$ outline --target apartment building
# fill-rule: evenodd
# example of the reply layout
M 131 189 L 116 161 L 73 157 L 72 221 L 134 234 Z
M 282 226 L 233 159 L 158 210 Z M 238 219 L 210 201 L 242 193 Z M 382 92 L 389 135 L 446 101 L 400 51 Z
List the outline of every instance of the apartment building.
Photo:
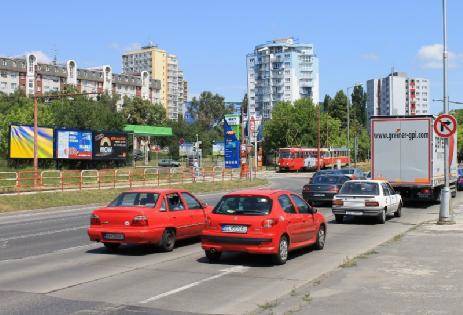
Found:
M 375 115 L 420 115 L 429 114 L 430 87 L 428 79 L 409 77 L 406 73 L 400 72 L 394 72 L 383 78 L 367 80 L 367 108 L 368 118 Z
M 276 39 L 264 44 L 256 46 L 253 53 L 248 54 L 246 59 L 247 67 L 247 83 L 249 114 L 261 116 L 265 119 L 270 119 L 273 106 L 280 101 L 286 101 L 293 102 L 298 99 L 305 98 L 309 98 L 313 100 L 314 104 L 318 104 L 319 100 L 319 73 L 318 58 L 315 53 L 313 45 L 298 43 L 292 38 L 284 38 L 280 39 Z
M 35 94 L 40 96 L 64 90 L 66 86 L 75 86 L 78 91 L 84 93 L 104 93 L 118 96 L 118 100 L 117 104 L 119 111 L 122 107 L 124 98 L 140 97 L 153 103 L 159 102 L 160 98 L 160 82 L 151 78 L 148 72 L 142 72 L 139 76 L 113 73 L 111 66 L 107 65 L 95 68 L 88 69 L 78 68 L 75 60 L 69 60 L 64 64 L 51 64 L 39 63 L 35 54 L 29 54 L 23 58 L 10 58 L 0 57 L 0 92 L 8 94 L 14 93 L 18 89 L 24 91 L 26 95 L 31 96 Z M 88 96 L 96 98 L 97 94 Z
M 138 50 L 129 51 L 122 55 L 123 72 L 129 74 L 138 74 L 144 71 L 150 73 L 152 78 L 160 81 L 160 101 L 166 109 L 168 118 L 174 120 L 178 120 L 178 115 L 182 113 L 183 103 L 187 100 L 184 94 L 185 86 L 184 74 L 180 69 L 178 59 L 176 55 L 170 54 L 154 45 L 150 44 Z

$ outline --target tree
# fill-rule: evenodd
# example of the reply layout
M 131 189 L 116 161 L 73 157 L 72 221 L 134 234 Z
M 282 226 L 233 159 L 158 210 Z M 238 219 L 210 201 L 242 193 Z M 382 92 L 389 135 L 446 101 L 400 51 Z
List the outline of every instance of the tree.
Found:
M 321 110 L 324 112 L 329 112 L 329 110 L 331 106 L 332 98 L 327 94 L 326 94 L 323 101 Z
M 247 93 L 246 93 L 243 98 L 241 108 L 241 113 L 243 114 L 247 114 L 248 112 L 248 97 Z
M 333 118 L 337 119 L 341 121 L 344 128 L 347 124 L 347 107 L 348 101 L 347 97 L 342 90 L 339 90 L 332 101 L 328 111 L 329 115 Z
M 224 97 L 221 96 L 208 91 L 201 92 L 199 99 L 193 97 L 189 111 L 191 116 L 205 128 L 211 128 L 217 125 L 222 122 L 224 115 L 232 112 L 232 108 L 226 108 L 224 101 Z
M 362 126 L 366 127 L 367 124 L 366 109 L 367 96 L 363 89 L 362 85 L 358 85 L 354 87 L 352 95 L 351 118 L 356 119 Z
M 153 104 L 149 101 L 137 97 L 130 99 L 126 98 L 124 101 L 123 111 L 122 109 L 123 116 L 128 124 L 139 125 L 150 125 L 163 126 L 167 124 L 166 112 L 165 108 L 159 103 Z

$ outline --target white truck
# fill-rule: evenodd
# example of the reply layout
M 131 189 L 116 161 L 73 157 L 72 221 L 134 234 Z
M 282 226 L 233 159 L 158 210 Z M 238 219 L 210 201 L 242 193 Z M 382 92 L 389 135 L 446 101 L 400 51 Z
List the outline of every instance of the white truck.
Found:
M 418 115 L 416 116 L 374 116 L 371 120 L 371 173 L 372 179 L 385 179 L 401 194 L 403 201 L 439 201 L 441 190 L 444 186 L 444 140 L 435 134 L 433 126 L 435 117 L 431 115 Z M 457 165 L 457 135 L 455 134 L 449 138 L 450 189 L 452 197 L 456 197 Z

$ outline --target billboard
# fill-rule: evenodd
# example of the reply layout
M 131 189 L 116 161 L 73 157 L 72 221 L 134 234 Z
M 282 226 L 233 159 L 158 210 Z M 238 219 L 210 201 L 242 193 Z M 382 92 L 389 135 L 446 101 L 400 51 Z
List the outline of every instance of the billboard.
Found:
M 189 142 L 185 142 L 179 145 L 179 156 L 184 157 L 194 155 L 194 144 Z
M 92 132 L 88 131 L 70 130 L 59 129 L 55 131 L 56 145 L 55 144 L 56 152 L 56 159 L 92 159 L 92 147 L 93 149 L 92 140 Z
M 93 159 L 98 160 L 121 160 L 126 159 L 127 155 L 128 147 L 128 139 L 126 133 L 114 132 L 94 132 L 93 137 Z
M 33 126 L 15 125 L 10 125 L 10 158 L 34 158 L 34 130 Z M 53 159 L 53 141 L 54 143 L 53 129 L 51 128 L 38 127 L 38 136 L 37 140 L 38 148 L 38 158 L 45 159 Z
M 212 155 L 215 156 L 224 156 L 224 150 L 225 150 L 224 146 L 224 142 L 214 142 L 212 146 Z
M 240 115 L 238 114 L 228 114 L 224 116 L 224 119 L 227 124 L 228 124 L 236 135 L 236 139 L 240 139 L 240 126 Z
M 232 126 L 229 125 L 225 118 L 224 125 L 224 160 L 225 168 L 240 168 L 240 142 L 237 137 L 236 133 L 232 130 Z

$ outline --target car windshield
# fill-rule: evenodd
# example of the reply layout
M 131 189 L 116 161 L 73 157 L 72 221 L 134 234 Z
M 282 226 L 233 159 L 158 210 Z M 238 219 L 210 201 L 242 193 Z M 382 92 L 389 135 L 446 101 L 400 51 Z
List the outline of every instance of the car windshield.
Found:
M 270 213 L 272 206 L 272 202 L 269 198 L 260 196 L 231 196 L 227 197 L 223 197 L 219 203 L 212 212 L 216 214 L 237 215 L 266 215 Z
M 287 151 L 282 151 L 279 153 L 279 157 L 282 158 L 289 158 L 291 157 L 291 153 Z
M 160 194 L 155 193 L 133 192 L 127 192 L 119 195 L 114 201 L 109 204 L 109 207 L 154 207 L 156 204 Z
M 313 184 L 332 184 L 330 185 L 336 184 L 340 181 L 342 177 L 340 176 L 327 176 L 321 175 L 316 177 L 315 177 L 313 181 Z
M 354 195 L 379 195 L 379 191 L 378 184 L 373 182 L 357 182 L 349 181 L 344 183 L 339 193 L 339 194 Z

